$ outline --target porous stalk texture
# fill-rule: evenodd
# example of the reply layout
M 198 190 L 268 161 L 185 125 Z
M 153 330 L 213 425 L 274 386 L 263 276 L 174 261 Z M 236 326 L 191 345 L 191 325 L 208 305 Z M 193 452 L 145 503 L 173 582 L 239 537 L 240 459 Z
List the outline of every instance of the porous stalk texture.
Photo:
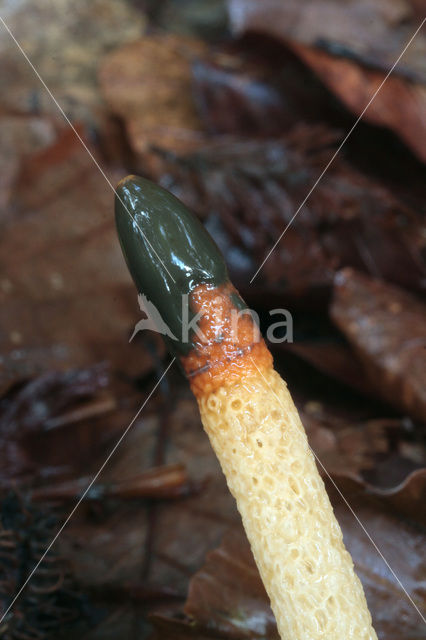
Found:
M 323 483 L 320 477 L 301 422 L 285 383 L 271 367 L 231 385 L 225 385 L 198 398 L 202 421 L 227 479 L 228 485 L 236 500 L 253 553 L 275 614 L 282 640 L 377 640 L 361 584 L 354 571 L 353 562 L 342 541 L 342 535 Z

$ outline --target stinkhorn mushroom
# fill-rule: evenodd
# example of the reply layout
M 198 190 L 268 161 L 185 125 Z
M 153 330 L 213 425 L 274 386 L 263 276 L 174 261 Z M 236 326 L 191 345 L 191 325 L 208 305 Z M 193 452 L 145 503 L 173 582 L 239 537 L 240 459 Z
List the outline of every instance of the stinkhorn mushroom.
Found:
M 272 605 L 281 638 L 285 640 L 377 640 L 361 583 L 355 573 L 351 557 L 344 546 L 340 530 L 298 414 L 285 382 L 274 369 L 272 357 L 241 297 L 230 282 L 222 255 L 199 220 L 174 196 L 146 179 L 130 176 L 117 185 L 116 222 L 123 253 L 137 288 L 155 307 L 168 328 L 165 339 L 170 349 L 180 362 L 199 405 L 202 422 L 234 496 L 261 576 Z

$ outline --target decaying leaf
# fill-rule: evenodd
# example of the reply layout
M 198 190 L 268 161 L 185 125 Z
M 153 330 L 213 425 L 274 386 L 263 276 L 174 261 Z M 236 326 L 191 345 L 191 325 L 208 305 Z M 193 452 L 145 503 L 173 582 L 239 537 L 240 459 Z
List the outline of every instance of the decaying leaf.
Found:
M 403 591 L 403 586 L 419 610 L 424 611 L 426 595 L 424 547 L 425 541 L 424 529 L 418 529 L 419 517 L 409 525 L 404 516 L 395 512 L 395 504 L 389 503 L 367 493 L 360 487 L 336 478 L 339 494 L 332 485 L 328 487 L 336 514 L 343 531 L 345 543 L 354 560 L 356 569 L 365 589 L 374 624 L 379 637 L 385 640 L 397 640 L 402 637 L 408 640 L 420 638 L 424 635 L 424 623 L 418 612 Z M 411 506 L 412 510 L 422 511 L 422 502 L 412 501 Z M 397 488 L 394 492 L 394 499 L 398 492 Z M 347 503 L 342 498 L 343 494 Z
M 293 56 L 278 66 L 274 53 L 262 54 L 262 48 L 248 45 L 244 47 L 222 49 L 193 63 L 193 95 L 203 125 L 209 134 L 225 134 L 255 136 L 268 136 L 279 135 L 302 119 L 312 118 L 324 109 L 325 97 L 320 88 L 320 83 L 300 82 L 299 73 L 303 74 L 304 69 L 300 62 L 296 73 L 294 66 L 299 62 Z
M 425 123 L 426 107 L 426 84 L 419 84 L 397 76 L 391 76 L 382 87 L 364 115 L 365 120 L 379 126 L 384 126 L 396 132 L 406 144 L 422 161 L 426 162 L 425 144 L 426 140 L 426 127 Z M 354 63 L 344 59 L 336 58 L 327 53 L 298 44 L 294 44 L 291 48 L 322 80 L 341 100 L 347 107 L 357 115 L 361 114 L 380 86 L 384 78 L 383 74 L 377 71 L 364 68 Z
M 175 464 L 153 468 L 140 473 L 136 476 L 123 480 L 118 480 L 114 482 L 98 483 L 95 487 L 91 487 L 84 497 L 85 500 L 101 501 L 110 498 L 130 500 L 135 499 L 172 499 L 185 496 L 195 489 L 191 484 L 184 465 Z M 90 485 L 91 477 L 82 477 L 68 482 L 56 483 L 50 486 L 38 488 L 32 491 L 32 500 L 59 502 L 78 499 L 84 489 Z
M 344 473 L 333 475 L 344 496 L 354 494 L 361 496 L 365 493 L 371 501 L 371 510 L 377 508 L 379 512 L 382 507 L 388 513 L 395 514 L 406 523 L 410 523 L 412 533 L 415 539 L 419 530 L 424 533 L 426 525 L 426 515 L 423 507 L 426 497 L 426 471 L 424 467 L 407 474 L 403 481 L 392 487 L 382 488 L 368 482 L 359 477 L 354 478 Z M 379 547 L 383 534 L 377 529 L 376 541 Z M 400 460 L 394 460 L 393 464 L 398 467 Z M 396 470 L 403 471 L 403 467 Z
M 261 581 L 248 544 L 240 528 L 236 528 L 227 534 L 222 545 L 208 555 L 204 566 L 191 580 L 187 602 L 184 609 L 185 614 L 206 630 L 215 631 L 221 636 L 232 638 L 244 638 L 265 637 L 271 640 L 279 638 L 267 595 Z
M 10 197 L 13 190 L 14 183 L 18 176 L 23 159 L 38 150 L 48 147 L 56 140 L 56 129 L 52 120 L 36 116 L 5 115 L 0 112 L 0 222 L 5 219 L 10 208 Z
M 147 153 L 151 144 L 159 144 L 165 148 L 184 149 L 196 147 L 202 138 L 201 125 L 191 94 L 191 64 L 205 54 L 206 48 L 203 42 L 192 38 L 168 34 L 167 36 L 153 35 L 127 45 L 113 52 L 105 58 L 100 73 L 100 82 L 105 97 L 112 111 L 125 120 L 131 145 L 138 154 Z
M 324 374 L 350 387 L 355 390 L 367 395 L 371 395 L 372 391 L 370 385 L 364 380 L 362 366 L 355 360 L 349 347 L 342 343 L 332 342 L 296 341 L 282 346 L 283 353 L 289 353 L 294 354 L 314 367 Z
M 159 151 L 162 162 L 158 168 L 163 183 L 202 217 L 224 253 L 232 275 L 243 293 L 251 300 L 259 293 L 258 304 L 267 295 L 277 303 L 287 299 L 314 299 L 329 288 L 334 271 L 344 265 L 350 265 L 406 286 L 423 289 L 425 281 L 420 253 L 421 243 L 416 247 L 411 238 L 421 233 L 421 216 L 405 207 L 385 189 L 378 186 L 341 160 L 335 163 L 323 178 L 264 265 L 259 275 L 249 287 L 248 282 L 285 229 L 329 158 L 337 135 L 326 127 L 301 125 L 279 139 L 220 139 L 204 146 L 194 153 L 176 155 Z M 398 262 L 389 256 L 399 255 Z
M 417 18 L 415 4 L 409 0 L 345 0 L 341 3 L 337 0 L 308 0 L 302 5 L 295 0 L 265 0 L 261 7 L 255 0 L 228 0 L 231 21 L 234 31 L 258 30 L 278 36 L 286 34 L 301 43 L 330 49 L 334 46 L 336 51 L 343 57 L 353 58 L 370 66 L 383 69 L 389 68 L 398 56 L 416 25 Z M 396 72 L 408 76 L 426 80 L 426 66 L 422 54 L 426 46 L 426 38 L 421 32 L 402 60 Z
M 293 0 L 267 0 L 261 4 L 253 0 L 229 0 L 230 15 L 234 33 L 258 32 L 278 39 L 298 55 L 342 101 L 349 109 L 359 115 L 363 110 L 419 24 L 412 4 L 407 0 L 394 1 L 390 0 L 347 0 L 341 3 L 336 0 L 300 2 Z M 422 161 L 426 160 L 425 150 L 426 130 L 425 122 L 426 104 L 426 71 L 425 64 L 426 38 L 421 31 L 396 70 L 396 74 L 389 78 L 364 116 L 365 120 L 394 130 Z
M 376 631 L 382 640 L 413 640 L 423 637 L 423 621 L 404 592 L 404 588 L 420 610 L 424 607 L 426 596 L 426 586 L 424 580 L 424 560 L 421 555 L 426 536 L 381 507 L 377 499 L 368 496 L 359 486 L 345 487 L 342 492 L 349 504 L 350 509 L 332 483 L 329 488 L 338 520 L 342 527 L 345 543 L 354 560 L 356 570 L 363 583 Z M 184 610 L 186 617 L 154 616 L 153 621 L 157 629 L 157 640 L 165 640 L 176 637 L 184 639 L 194 637 L 200 639 L 208 638 L 259 639 L 279 637 L 264 589 L 253 558 L 243 529 L 239 526 L 227 535 L 218 549 L 210 553 L 204 565 L 191 581 L 188 597 Z M 375 541 L 380 547 L 380 554 L 375 547 Z M 381 553 L 392 569 L 383 560 Z M 386 536 L 380 535 L 386 529 Z
M 424 447 L 425 433 L 402 420 L 385 418 L 350 422 L 335 414 L 321 405 L 312 407 L 308 404 L 301 411 L 302 419 L 307 432 L 310 445 L 317 456 L 319 472 L 325 477 L 329 474 L 338 477 L 362 486 L 372 495 L 380 496 L 385 504 L 393 504 L 401 514 L 409 515 L 411 520 L 424 523 L 425 519 L 423 514 L 411 511 L 419 504 L 426 489 L 426 459 Z
M 334 321 L 350 342 L 363 365 L 371 385 L 382 398 L 414 418 L 426 422 L 426 377 L 425 338 L 426 310 L 424 305 L 406 292 L 388 284 L 350 270 L 344 270 L 336 276 L 334 300 L 331 309 L 331 314 Z
M 48 476 L 63 471 L 78 468 L 94 454 L 111 435 L 110 429 L 104 424 L 103 433 L 92 424 L 92 434 L 88 434 L 87 422 L 99 416 L 104 416 L 116 409 L 116 402 L 113 395 L 105 390 L 109 383 L 107 369 L 104 364 L 85 369 L 62 372 L 50 371 L 33 380 L 23 381 L 12 386 L 0 400 L 0 475 L 2 483 L 10 483 L 11 479 L 19 480 L 28 475 Z M 71 432 L 63 428 L 71 425 Z
M 125 363 L 126 369 L 135 356 L 135 373 L 145 371 L 150 358 L 139 341 L 128 342 L 139 313 L 137 301 L 117 241 L 112 210 L 114 193 L 72 131 L 65 128 L 53 145 L 33 155 L 24 163 L 12 195 L 14 214 L 2 224 L 0 246 L 0 270 L 2 274 L 0 294 L 0 362 L 2 369 L 0 379 L 13 379 L 33 376 L 50 368 L 61 369 L 89 365 L 97 361 L 113 361 L 117 367 Z M 108 177 L 115 184 L 123 173 L 117 171 Z

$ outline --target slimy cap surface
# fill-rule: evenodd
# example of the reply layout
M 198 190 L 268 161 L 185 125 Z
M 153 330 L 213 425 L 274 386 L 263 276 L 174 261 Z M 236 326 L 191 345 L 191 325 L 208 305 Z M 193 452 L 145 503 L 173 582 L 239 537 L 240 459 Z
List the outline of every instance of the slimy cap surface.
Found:
M 177 339 L 167 341 L 171 351 L 178 355 L 188 353 L 194 345 L 179 339 L 182 335 L 182 296 L 189 293 L 199 284 L 208 284 L 215 287 L 228 282 L 228 274 L 224 260 L 217 246 L 196 216 L 186 208 L 184 204 L 163 188 L 146 179 L 132 175 L 120 181 L 116 191 L 115 210 L 116 224 L 121 246 L 128 268 L 139 292 L 155 305 L 163 320 Z M 193 314 L 189 308 L 189 317 Z

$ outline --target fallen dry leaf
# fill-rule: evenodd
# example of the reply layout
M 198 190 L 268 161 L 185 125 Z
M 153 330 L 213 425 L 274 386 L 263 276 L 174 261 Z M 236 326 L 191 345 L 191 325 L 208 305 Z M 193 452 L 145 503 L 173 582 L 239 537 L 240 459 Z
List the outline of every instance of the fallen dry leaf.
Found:
M 18 176 L 24 159 L 34 152 L 49 146 L 55 141 L 57 133 L 53 120 L 36 116 L 5 115 L 0 113 L 0 221 L 3 222 L 10 211 L 10 198 L 13 191 L 14 183 Z
M 359 115 L 363 110 L 411 36 L 419 25 L 411 4 L 405 0 L 364 0 L 360 3 L 355 0 L 338 1 L 334 0 L 311 1 L 302 4 L 296 0 L 268 0 L 261 4 L 252 0 L 229 0 L 230 15 L 234 33 L 241 35 L 248 32 L 265 34 L 281 41 L 299 56 L 340 99 L 349 109 Z M 426 37 L 420 32 L 393 75 L 387 81 L 365 114 L 363 119 L 374 124 L 387 127 L 396 132 L 421 160 L 425 161 L 426 122 L 426 70 L 425 65 Z
M 343 530 L 345 543 L 354 560 L 356 570 L 364 586 L 375 628 L 381 640 L 416 640 L 423 637 L 423 621 L 404 592 L 399 580 L 420 609 L 424 606 L 426 597 L 425 568 L 422 551 L 425 541 L 425 535 L 386 510 L 376 498 L 367 495 L 360 487 L 353 484 L 350 490 L 347 484 L 342 491 L 357 516 L 358 522 L 333 485 L 329 487 L 336 515 Z M 184 608 L 185 616 L 159 615 L 152 618 L 157 629 L 156 640 L 166 640 L 173 638 L 216 638 L 251 639 L 279 638 L 267 598 L 244 532 L 241 526 L 226 535 L 220 547 L 208 555 L 204 565 L 191 580 L 187 601 Z M 387 566 L 365 532 L 363 526 L 378 545 L 382 554 L 389 562 L 395 574 Z M 418 510 L 421 501 L 411 505 Z
M 90 489 L 85 495 L 85 500 L 99 501 L 113 498 L 123 500 L 140 499 L 173 499 L 185 496 L 195 489 L 191 484 L 185 466 L 176 464 L 156 467 L 124 480 L 107 483 L 100 483 Z M 50 486 L 40 487 L 32 491 L 32 499 L 47 502 L 61 502 L 78 499 L 84 489 L 88 487 L 92 478 L 88 476 L 69 481 L 56 483 Z
M 314 115 L 309 110 L 317 113 L 323 105 L 324 98 L 317 89 L 308 83 L 290 82 L 298 75 L 289 60 L 284 70 L 277 65 L 272 53 L 265 54 L 260 47 L 241 46 L 237 48 L 228 48 L 213 52 L 193 64 L 193 95 L 202 123 L 209 134 L 226 134 L 254 136 L 271 136 L 280 134 L 301 119 L 301 102 L 305 108 L 302 116 Z
M 354 493 L 362 495 L 364 491 L 371 501 L 372 509 L 377 508 L 379 512 L 381 508 L 392 514 L 396 514 L 403 522 L 410 523 L 416 531 L 424 532 L 426 525 L 426 514 L 422 507 L 426 498 L 426 468 L 421 468 L 408 474 L 403 481 L 393 487 L 382 488 L 368 482 L 359 477 L 353 477 L 349 474 L 334 474 L 333 478 L 345 496 Z M 383 535 L 378 530 L 376 540 L 378 547 Z
M 209 554 L 203 567 L 191 580 L 187 602 L 184 609 L 185 614 L 206 630 L 215 631 L 221 636 L 232 638 L 244 638 L 265 637 L 271 640 L 279 638 L 268 598 L 254 562 L 249 545 L 245 538 L 245 534 L 238 528 L 228 533 L 220 547 Z
M 320 48 L 334 50 L 338 56 L 354 59 L 368 66 L 387 70 L 399 55 L 407 41 L 419 23 L 413 3 L 409 0 L 308 0 L 300 4 L 297 0 L 265 0 L 261 5 L 255 0 L 228 0 L 231 23 L 237 33 L 254 30 L 278 37 L 288 36 L 293 40 Z M 397 67 L 397 72 L 406 76 L 426 80 L 426 66 L 423 54 L 426 48 L 426 37 L 421 31 Z
M 377 94 L 363 117 L 366 121 L 379 126 L 385 126 L 397 133 L 405 143 L 422 161 L 426 162 L 425 144 L 426 140 L 426 85 L 413 82 L 397 76 L 391 76 Z M 327 53 L 298 44 L 292 44 L 291 48 L 321 79 L 342 101 L 353 112 L 359 116 L 382 83 L 384 76 L 378 71 L 366 69 L 350 61 L 333 57 Z
M 198 146 L 202 137 L 202 127 L 192 98 L 191 87 L 192 63 L 204 55 L 207 49 L 202 41 L 187 37 L 168 34 L 166 35 L 152 35 L 119 48 L 105 57 L 98 75 L 104 96 L 112 111 L 125 120 L 130 143 L 136 153 L 142 155 L 147 153 L 152 144 L 158 144 L 166 148 L 181 150 Z
M 420 516 L 410 523 L 395 510 L 397 490 L 394 491 L 394 504 L 365 492 L 361 486 L 351 486 L 349 481 L 341 481 L 336 477 L 336 483 L 350 505 L 358 521 L 333 487 L 328 487 L 337 517 L 342 528 L 346 545 L 354 560 L 356 569 L 365 589 L 375 627 L 380 638 L 387 640 L 397 640 L 402 637 L 408 640 L 420 638 L 424 635 L 424 623 L 412 604 L 402 590 L 402 584 L 420 611 L 424 611 L 426 596 L 424 546 L 424 529 L 420 528 L 422 503 L 424 496 L 424 477 L 422 482 L 423 488 L 419 503 L 414 500 L 411 504 L 412 513 L 418 512 Z M 371 541 L 372 539 L 394 572 L 386 565 Z
M 0 267 L 2 274 L 0 293 L 0 344 L 2 369 L 0 379 L 14 379 L 32 376 L 47 369 L 86 366 L 98 361 L 108 360 L 118 367 L 135 362 L 134 374 L 145 372 L 152 360 L 139 340 L 127 344 L 139 314 L 137 299 L 118 244 L 113 215 L 113 192 L 71 130 L 64 129 L 55 143 L 31 156 L 24 162 L 12 195 L 13 211 L 1 226 Z M 116 171 L 108 176 L 115 184 L 123 173 Z
M 390 505 L 400 513 L 423 525 L 426 520 L 425 515 L 417 509 L 425 495 L 426 487 L 426 460 L 424 444 L 425 433 L 402 420 L 385 418 L 362 421 L 348 421 L 322 405 L 311 406 L 309 402 L 300 412 L 308 437 L 310 445 L 318 458 L 318 468 L 321 475 L 327 479 L 328 474 L 343 480 L 350 486 L 361 486 L 371 495 L 380 496 L 383 505 Z
M 99 451 L 114 432 L 105 417 L 117 408 L 116 401 L 111 391 L 108 371 L 105 365 L 101 364 L 90 368 L 60 372 L 50 371 L 32 380 L 15 383 L 0 399 L 0 476 L 2 484 L 9 485 L 12 479 L 19 483 L 35 476 L 40 478 L 63 474 L 82 467 Z M 99 416 L 102 420 L 102 427 L 94 422 Z
M 233 279 L 251 303 L 261 305 L 267 295 L 270 305 L 303 300 L 313 303 L 329 290 L 333 273 L 343 265 L 350 265 L 406 286 L 423 289 L 425 281 L 421 255 L 422 242 L 413 243 L 411 238 L 421 236 L 422 220 L 421 215 L 405 207 L 386 190 L 340 159 L 334 163 L 268 259 L 252 284 L 247 284 L 286 227 L 330 156 L 337 134 L 324 126 L 301 125 L 280 138 L 217 138 L 195 152 L 177 155 L 158 150 L 161 182 L 201 216 L 224 254 Z
M 282 348 L 283 353 L 289 352 L 296 355 L 316 368 L 324 374 L 336 380 L 345 384 L 355 390 L 367 395 L 371 395 L 372 390 L 369 384 L 367 384 L 362 374 L 363 373 L 362 366 L 353 358 L 353 354 L 348 346 L 342 343 L 332 342 L 320 342 L 296 341 L 288 344 L 283 343 Z
M 339 328 L 346 336 L 363 365 L 371 385 L 384 400 L 416 419 L 426 421 L 426 376 L 425 339 L 426 309 L 424 305 L 410 294 L 393 286 L 346 268 L 337 275 L 331 313 L 332 318 Z

